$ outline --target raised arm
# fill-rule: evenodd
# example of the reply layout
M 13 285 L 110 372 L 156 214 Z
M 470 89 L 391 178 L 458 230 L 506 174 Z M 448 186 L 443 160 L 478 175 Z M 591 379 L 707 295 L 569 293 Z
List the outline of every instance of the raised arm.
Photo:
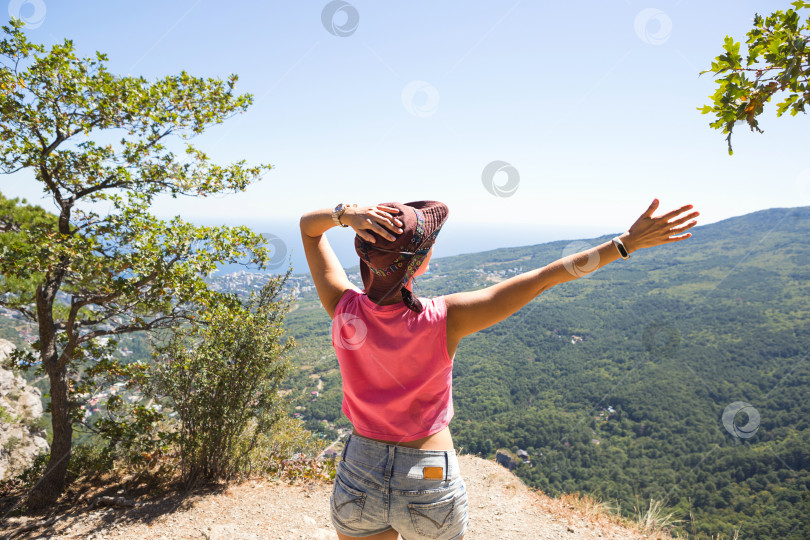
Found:
M 332 219 L 332 209 L 321 209 L 303 215 L 300 220 L 302 240 L 309 268 L 321 302 L 331 318 L 333 318 L 336 305 L 345 291 L 353 287 L 329 243 L 324 233 L 336 225 Z M 384 229 L 382 225 L 395 232 L 401 232 L 399 220 L 391 216 L 391 212 L 396 213 L 397 209 L 380 206 L 371 206 L 361 207 L 353 206 L 346 209 L 340 219 L 342 223 L 350 227 L 364 239 L 373 242 L 374 238 L 368 231 L 373 231 L 392 240 L 394 235 Z
M 620 253 L 611 240 L 598 246 L 560 259 L 544 267 L 524 273 L 483 289 L 452 294 L 445 297 L 448 312 L 447 327 L 449 346 L 456 345 L 461 338 L 502 321 L 520 309 L 541 293 L 556 285 L 576 279 L 620 258 Z M 651 217 L 659 205 L 656 198 L 649 207 L 628 230 L 619 237 L 630 253 L 641 249 L 678 241 L 691 237 L 691 233 L 681 234 L 695 225 L 696 221 L 686 222 L 698 216 L 699 212 L 684 213 L 692 209 L 692 205 L 686 205 L 658 217 Z

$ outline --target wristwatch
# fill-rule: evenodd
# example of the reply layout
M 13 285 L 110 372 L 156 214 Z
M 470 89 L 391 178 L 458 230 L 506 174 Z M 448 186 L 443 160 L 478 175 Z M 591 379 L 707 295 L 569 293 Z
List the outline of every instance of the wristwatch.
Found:
M 336 206 L 331 215 L 333 222 L 337 225 L 344 227 L 348 227 L 348 225 L 341 223 L 340 218 L 345 212 L 346 209 L 351 205 L 342 203 Z
M 629 259 L 629 253 L 628 251 L 622 242 L 619 237 L 616 237 L 611 240 L 618 250 L 623 260 Z

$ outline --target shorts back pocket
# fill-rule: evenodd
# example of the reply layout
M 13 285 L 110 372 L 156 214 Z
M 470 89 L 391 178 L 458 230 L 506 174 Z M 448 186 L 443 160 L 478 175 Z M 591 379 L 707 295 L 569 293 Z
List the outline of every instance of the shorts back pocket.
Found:
M 409 510 L 414 529 L 420 534 L 428 538 L 437 538 L 449 529 L 453 521 L 455 506 L 455 498 L 451 498 L 447 500 L 435 503 L 408 503 Z
M 339 521 L 346 524 L 350 524 L 359 521 L 362 517 L 363 508 L 367 495 L 361 491 L 352 488 L 345 484 L 338 475 L 336 477 L 330 503 L 332 511 Z

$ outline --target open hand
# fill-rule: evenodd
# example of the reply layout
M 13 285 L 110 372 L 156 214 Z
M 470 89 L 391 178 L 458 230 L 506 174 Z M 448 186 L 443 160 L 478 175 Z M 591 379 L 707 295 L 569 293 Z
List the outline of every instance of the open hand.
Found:
M 628 250 L 632 252 L 639 249 L 652 247 L 663 244 L 680 241 L 691 237 L 691 233 L 681 234 L 697 224 L 695 220 L 685 223 L 699 215 L 697 211 L 686 214 L 685 213 L 693 208 L 691 204 L 683 206 L 658 217 L 652 217 L 653 212 L 658 208 L 659 203 L 658 199 L 654 199 L 652 203 L 621 238 Z
M 393 207 L 379 206 L 370 206 L 358 207 L 354 206 L 347 208 L 341 219 L 345 224 L 349 226 L 363 239 L 370 242 L 375 242 L 375 237 L 368 231 L 372 231 L 380 236 L 389 240 L 394 240 L 396 237 L 392 233 L 402 233 L 402 221 L 394 216 L 398 214 L 399 210 Z

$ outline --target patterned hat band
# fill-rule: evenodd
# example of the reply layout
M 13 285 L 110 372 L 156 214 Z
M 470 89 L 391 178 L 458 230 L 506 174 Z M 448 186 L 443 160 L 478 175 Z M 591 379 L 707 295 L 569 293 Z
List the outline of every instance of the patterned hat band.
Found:
M 379 249 L 381 251 L 403 254 L 405 257 L 398 257 L 396 262 L 389 266 L 383 269 L 374 268 L 369 266 L 370 271 L 379 276 L 388 276 L 400 272 L 404 265 L 408 263 L 405 276 L 407 278 L 409 269 L 414 267 L 414 271 L 420 266 L 432 246 L 432 242 L 430 245 L 413 252 L 407 252 L 391 250 Z M 402 284 L 407 283 L 408 279 L 405 279 Z
M 427 247 L 420 247 L 413 256 L 411 256 L 406 272 L 401 282 L 402 286 L 405 286 L 411 278 L 415 275 L 416 271 L 420 268 L 426 258 L 428 253 L 432 247 L 441 229 L 441 226 L 423 241 L 422 245 Z
M 426 252 L 423 248 L 417 251 L 404 251 L 392 250 L 381 248 L 379 248 L 369 244 L 368 246 L 362 246 L 368 249 L 373 249 L 379 251 L 390 253 L 394 253 L 406 255 L 414 255 Z
M 355 234 L 354 244 L 356 252 L 360 258 L 360 271 L 365 291 L 369 298 L 378 303 L 399 293 L 403 287 L 410 293 L 407 284 L 427 258 L 438 233 L 448 216 L 449 210 L 445 204 L 438 201 L 426 200 L 406 203 L 391 202 L 378 205 L 396 209 L 397 213 L 389 212 L 399 218 L 401 231 L 394 239 L 372 230 L 368 232 L 375 240 L 366 240 Z M 420 312 L 417 300 L 403 291 L 403 302 L 413 311 Z
M 366 256 L 366 260 L 370 262 L 368 251 L 372 249 L 384 252 L 399 253 L 399 256 L 388 266 L 384 268 L 375 268 L 369 265 L 369 269 L 375 274 L 382 277 L 392 275 L 400 272 L 405 264 L 411 262 L 412 257 L 423 254 L 421 248 L 425 231 L 425 218 L 423 213 L 414 207 L 412 209 L 416 217 L 416 227 L 413 236 L 404 251 L 379 248 L 370 243 L 363 241 L 360 248 Z

